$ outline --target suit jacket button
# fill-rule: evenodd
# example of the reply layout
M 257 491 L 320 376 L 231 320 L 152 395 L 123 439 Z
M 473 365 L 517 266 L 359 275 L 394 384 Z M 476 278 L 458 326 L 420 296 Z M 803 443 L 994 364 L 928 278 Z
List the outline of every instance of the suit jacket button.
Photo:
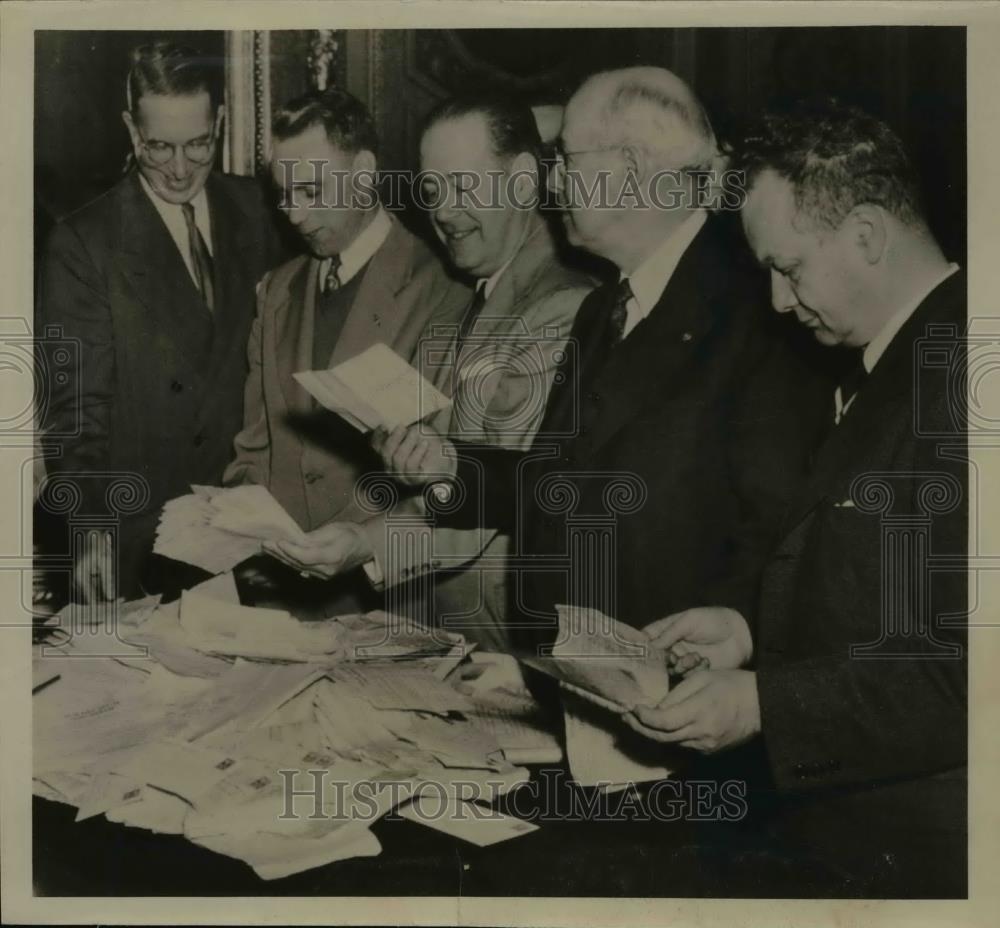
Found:
M 175 393 L 179 393 L 183 391 L 183 384 L 176 380 L 173 380 L 170 385 L 171 391 Z
M 205 440 L 205 436 L 201 433 L 199 433 L 194 436 L 193 443 L 195 447 L 199 447 L 204 444 Z

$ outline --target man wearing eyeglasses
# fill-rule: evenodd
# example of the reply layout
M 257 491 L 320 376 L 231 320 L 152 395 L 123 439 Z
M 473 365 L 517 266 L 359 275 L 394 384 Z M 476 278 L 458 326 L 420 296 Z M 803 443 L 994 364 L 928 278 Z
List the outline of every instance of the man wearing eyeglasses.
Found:
M 743 245 L 699 199 L 695 167 L 711 167 L 718 158 L 715 135 L 700 104 L 688 87 L 668 70 L 647 67 L 595 74 L 571 97 L 565 112 L 553 181 L 570 241 L 616 264 L 619 279 L 592 292 L 581 305 L 570 336 L 575 348 L 560 366 L 534 446 L 527 456 L 440 439 L 424 430 L 395 430 L 381 446 L 386 465 L 406 482 L 419 483 L 453 474 L 459 503 L 439 517 L 455 526 L 502 525 L 520 539 L 526 565 L 512 590 L 515 647 L 526 657 L 554 638 L 557 604 L 592 607 L 641 629 L 671 611 L 689 608 L 711 597 L 732 604 L 754 594 L 767 548 L 790 491 L 804 473 L 812 440 L 810 415 L 826 398 L 767 314 L 766 280 L 749 266 Z M 595 720 L 565 692 L 570 763 L 574 764 L 573 733 L 592 721 L 611 731 L 628 754 L 630 732 L 611 715 Z
M 62 444 L 48 466 L 74 482 L 82 498 L 78 512 L 117 520 L 118 544 L 101 526 L 76 553 L 74 583 L 77 597 L 86 601 L 136 593 L 162 503 L 189 490 L 190 484 L 218 484 L 232 451 L 232 440 L 240 426 L 246 345 L 253 316 L 255 283 L 280 256 L 274 223 L 255 180 L 220 174 L 215 168 L 224 113 L 215 70 L 193 50 L 162 41 L 135 49 L 126 87 L 127 108 L 122 115 L 131 139 L 130 169 L 114 188 L 58 224 L 51 236 L 41 266 L 37 311 L 40 326 L 55 326 L 79 345 L 78 365 L 66 378 L 52 377 L 47 385 L 51 414 L 60 434 L 79 433 Z M 135 488 L 133 500 L 115 496 L 114 486 L 124 480 Z M 125 505 L 125 513 L 112 511 L 116 500 Z

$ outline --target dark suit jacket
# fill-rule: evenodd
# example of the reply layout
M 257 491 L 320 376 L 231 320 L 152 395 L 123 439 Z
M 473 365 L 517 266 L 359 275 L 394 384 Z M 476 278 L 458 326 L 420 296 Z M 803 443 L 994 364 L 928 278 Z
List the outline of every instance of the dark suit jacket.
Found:
M 721 599 L 741 607 L 756 594 L 759 569 L 792 489 L 803 476 L 810 447 L 809 423 L 820 394 L 777 330 L 783 321 L 767 309 L 766 280 L 738 260 L 740 244 L 729 239 L 716 219 L 710 218 L 682 257 L 655 309 L 608 355 L 606 332 L 614 287 L 603 287 L 587 297 L 577 316 L 563 366 L 557 374 L 543 422 L 531 452 L 520 457 L 495 449 L 464 447 L 457 477 L 470 491 L 463 506 L 447 517 L 459 522 L 511 525 L 514 551 L 511 620 L 521 626 L 520 643 L 526 651 L 551 635 L 556 603 L 594 606 L 638 628 L 675 611 Z
M 216 306 L 209 314 L 172 238 L 133 171 L 104 195 L 65 219 L 52 232 L 42 263 L 37 304 L 38 331 L 53 325 L 79 346 L 69 367 L 49 367 L 48 408 L 42 425 L 67 438 L 57 440 L 48 468 L 72 478 L 83 496 L 79 511 L 98 515 L 123 511 L 120 581 L 123 592 L 133 590 L 140 557 L 149 550 L 158 513 L 166 500 L 189 491 L 191 483 L 219 484 L 241 421 L 243 384 L 246 376 L 246 346 L 254 311 L 254 287 L 262 275 L 279 256 L 273 222 L 256 181 L 213 173 L 206 186 L 211 217 Z M 105 496 L 117 476 L 140 482 L 136 495 Z
M 929 295 L 887 347 L 847 413 L 818 454 L 815 470 L 790 511 L 780 541 L 764 572 L 756 642 L 757 677 L 764 739 L 771 775 L 783 799 L 779 826 L 820 849 L 846 874 L 875 866 L 878 885 L 891 894 L 963 894 L 965 882 L 965 775 L 967 732 L 965 625 L 967 610 L 967 455 L 963 380 L 946 381 L 950 373 L 964 374 L 965 280 L 959 271 Z M 950 564 L 920 562 L 927 556 L 953 558 Z

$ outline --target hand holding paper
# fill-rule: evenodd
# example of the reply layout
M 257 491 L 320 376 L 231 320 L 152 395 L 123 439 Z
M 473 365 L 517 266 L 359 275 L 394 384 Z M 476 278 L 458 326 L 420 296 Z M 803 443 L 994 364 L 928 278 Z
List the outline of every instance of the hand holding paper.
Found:
M 365 563 L 373 557 L 373 552 L 364 532 L 357 524 L 348 522 L 333 522 L 305 535 L 298 541 L 285 540 L 265 541 L 262 546 L 264 551 L 305 575 L 326 579 L 351 570 Z
M 193 487 L 194 493 L 170 501 L 163 507 L 153 551 L 166 557 L 194 565 L 214 574 L 222 573 L 260 552 L 263 542 L 279 540 L 301 542 L 306 536 L 291 517 L 264 486 L 247 485 L 231 488 Z
M 364 432 L 380 427 L 388 429 L 412 424 L 448 406 L 450 401 L 417 371 L 384 343 L 377 343 L 356 356 L 328 370 L 298 372 L 293 376 L 318 402 Z

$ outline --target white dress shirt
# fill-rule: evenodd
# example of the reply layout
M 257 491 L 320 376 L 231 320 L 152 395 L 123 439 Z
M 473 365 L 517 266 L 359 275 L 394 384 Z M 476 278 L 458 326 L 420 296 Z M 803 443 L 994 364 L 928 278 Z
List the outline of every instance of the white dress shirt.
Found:
M 382 246 L 392 229 L 391 219 L 383 207 L 379 205 L 372 220 L 361 232 L 339 255 L 340 263 L 336 277 L 342 287 L 360 271 Z M 319 264 L 319 280 L 321 289 L 333 261 L 332 257 L 326 257 Z
M 193 282 L 197 285 L 197 277 L 192 262 L 188 229 L 181 205 L 169 203 L 160 198 L 140 173 L 140 184 L 165 224 L 170 235 L 177 247 Z M 190 202 L 194 208 L 195 223 L 211 256 L 212 250 L 211 222 L 206 192 L 204 186 Z
M 959 269 L 958 263 L 951 263 L 941 275 L 932 281 L 926 289 L 896 312 L 885 324 L 878 334 L 864 348 L 862 362 L 866 370 L 870 373 L 892 340 L 905 323 L 931 292 Z
M 940 276 L 931 281 L 924 290 L 894 313 L 879 332 L 865 347 L 862 354 L 862 363 L 867 373 L 871 373 L 878 361 L 882 356 L 894 337 L 930 293 L 959 269 L 959 264 L 951 263 Z M 841 387 L 837 386 L 835 393 L 835 423 L 839 424 L 843 416 L 849 409 L 857 396 L 857 392 L 844 404 Z
M 626 319 L 622 337 L 626 338 L 639 322 L 646 318 L 659 301 L 683 255 L 705 223 L 707 216 L 706 210 L 700 209 L 693 212 L 628 278 L 633 295 L 626 305 Z

